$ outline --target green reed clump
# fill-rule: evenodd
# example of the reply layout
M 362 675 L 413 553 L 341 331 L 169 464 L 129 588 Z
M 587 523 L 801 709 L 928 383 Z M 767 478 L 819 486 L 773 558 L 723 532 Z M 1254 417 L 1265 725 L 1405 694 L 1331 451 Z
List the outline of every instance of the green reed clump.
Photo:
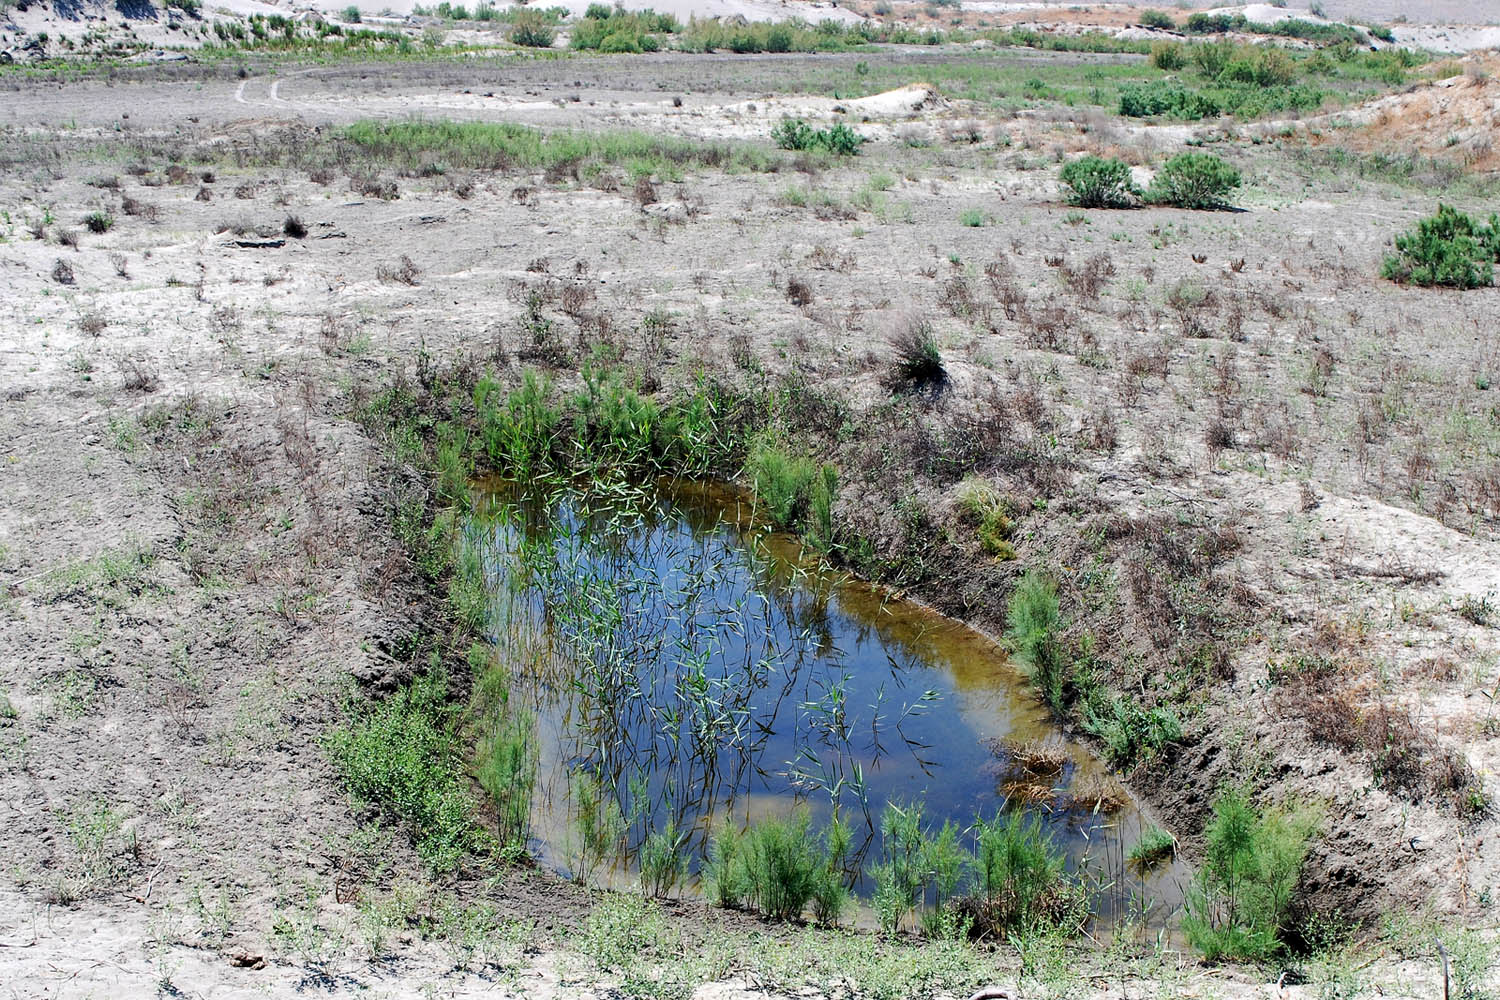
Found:
M 615 859 L 621 847 L 627 826 L 625 818 L 613 794 L 593 774 L 580 770 L 573 773 L 570 783 L 575 814 L 574 831 L 576 839 L 573 853 L 576 860 L 574 875 L 577 881 L 584 884 L 591 882 L 601 865 Z
M 799 531 L 813 546 L 827 551 L 834 543 L 832 508 L 837 489 L 837 473 L 834 467 L 807 457 L 796 457 L 782 447 L 762 439 L 752 447 L 746 460 L 745 469 L 758 503 L 775 526 L 782 529 Z
M 664 431 L 662 409 L 656 402 L 627 386 L 618 371 L 586 367 L 583 373 L 584 385 L 573 398 L 573 439 L 577 454 L 576 465 L 586 468 L 603 466 L 641 469 L 656 462 Z
M 518 478 L 526 478 L 550 468 L 559 441 L 562 419 L 561 409 L 551 402 L 551 381 L 528 370 L 520 386 L 501 397 L 501 385 L 489 375 L 482 377 L 474 388 L 473 398 L 478 417 L 480 437 L 488 457 L 498 470 Z
M 872 901 L 884 933 L 897 932 L 911 914 L 917 914 L 927 937 L 1002 936 L 1048 929 L 1077 933 L 1088 914 L 1086 893 L 1064 873 L 1064 855 L 1034 814 L 1009 810 L 987 821 L 978 817 L 971 829 L 973 847 L 966 845 L 964 832 L 949 820 L 935 830 L 924 825 L 922 805 L 890 803 L 881 817 L 881 862 L 873 871 L 876 888 Z
M 799 807 L 788 819 L 768 819 L 740 832 L 727 823 L 711 844 L 705 875 L 712 896 L 720 906 L 750 906 L 773 920 L 799 920 L 810 904 L 819 923 L 836 925 L 850 898 L 843 870 L 851 839 L 850 829 L 836 817 L 820 840 L 810 829 L 810 817 L 805 807 Z
M 1064 710 L 1064 675 L 1067 665 L 1067 657 L 1059 634 L 1061 629 L 1058 600 L 1054 583 L 1038 571 L 1028 569 L 1012 594 L 1008 606 L 1005 639 L 1047 704 L 1060 716 Z
M 642 843 L 638 853 L 638 860 L 642 890 L 653 896 L 663 896 L 671 893 L 687 874 L 688 858 L 686 852 L 688 837 L 687 832 L 679 829 L 674 818 L 670 818 L 662 829 L 652 831 Z
M 1320 822 L 1312 809 L 1278 806 L 1258 811 L 1242 789 L 1223 788 L 1213 804 L 1214 817 L 1205 830 L 1207 853 L 1193 889 L 1189 894 L 1183 926 L 1191 943 L 1210 961 L 1225 959 L 1258 960 L 1272 958 L 1284 948 L 1283 937 L 1310 840 Z
M 473 708 L 477 721 L 475 764 L 476 777 L 488 797 L 502 849 L 510 855 L 524 855 L 529 840 L 531 809 L 538 765 L 537 741 L 535 720 L 530 712 L 510 702 L 510 674 L 487 644 L 476 643 L 470 651 L 470 666 L 477 679 L 473 699 Z
M 1138 841 L 1133 845 L 1128 855 L 1128 860 L 1140 870 L 1149 870 L 1172 858 L 1176 851 L 1176 839 L 1168 831 L 1153 825 L 1145 830 Z
M 423 859 L 436 872 L 452 871 L 465 857 L 489 845 L 474 821 L 476 805 L 464 773 L 464 746 L 456 731 L 456 710 L 448 701 L 446 680 L 437 673 L 420 677 L 381 702 L 356 709 L 351 722 L 330 732 L 325 746 L 351 792 L 360 799 L 379 806 L 408 827 Z
M 976 821 L 977 848 L 974 891 L 964 909 L 980 930 L 996 934 L 1027 932 L 1046 925 L 1074 930 L 1081 921 L 1084 909 L 1080 892 L 1064 877 L 1064 855 L 1035 814 L 1013 810 L 995 815 L 990 821 Z

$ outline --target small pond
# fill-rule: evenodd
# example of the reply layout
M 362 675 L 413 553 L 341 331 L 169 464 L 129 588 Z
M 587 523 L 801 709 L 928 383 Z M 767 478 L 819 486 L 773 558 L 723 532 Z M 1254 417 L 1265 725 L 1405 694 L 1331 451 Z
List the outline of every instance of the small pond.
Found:
M 878 859 L 880 815 L 888 803 L 921 804 L 929 825 L 951 820 L 963 829 L 1004 809 L 1032 809 L 1097 891 L 1094 908 L 1100 919 L 1131 915 L 1157 926 L 1178 906 L 1186 873 L 1174 862 L 1143 873 L 1125 861 L 1130 847 L 1151 822 L 1141 806 L 1087 749 L 1065 738 L 996 643 L 973 629 L 830 568 L 793 538 L 766 528 L 741 494 L 714 484 L 671 482 L 583 490 L 482 482 L 466 538 L 482 553 L 492 610 L 493 638 L 513 672 L 511 699 L 535 715 L 540 760 L 532 811 L 532 848 L 543 861 L 566 873 L 574 865 L 575 774 L 592 774 L 627 819 L 626 848 L 604 875 L 618 884 L 633 884 L 634 853 L 649 831 L 674 820 L 695 873 L 714 831 L 726 821 L 742 825 L 804 805 L 818 828 L 836 809 L 853 830 L 855 855 L 866 867 Z

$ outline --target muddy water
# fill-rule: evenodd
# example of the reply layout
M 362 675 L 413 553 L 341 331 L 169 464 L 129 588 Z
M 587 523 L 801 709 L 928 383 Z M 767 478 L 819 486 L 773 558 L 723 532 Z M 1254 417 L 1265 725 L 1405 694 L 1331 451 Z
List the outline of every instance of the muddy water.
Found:
M 1096 892 L 1095 909 L 1105 919 L 1128 916 L 1158 925 L 1177 907 L 1186 875 L 1176 864 L 1141 873 L 1125 861 L 1130 847 L 1152 820 L 1104 766 L 1059 731 L 1000 648 L 983 634 L 827 567 L 790 537 L 767 529 L 741 497 L 718 486 L 661 482 L 644 488 L 528 494 L 510 483 L 485 483 L 468 538 L 482 551 L 494 612 L 494 638 L 513 670 L 511 701 L 534 712 L 541 756 L 532 819 L 535 853 L 563 872 L 577 863 L 575 774 L 586 771 L 611 793 L 626 827 L 624 852 L 606 868 L 615 883 L 633 884 L 634 853 L 649 831 L 675 822 L 694 872 L 717 826 L 785 814 L 802 803 L 819 826 L 836 810 L 853 827 L 856 852 L 866 867 L 880 860 L 879 822 L 886 804 L 920 805 L 934 829 L 948 819 L 964 828 L 1005 808 L 1033 810 Z M 1027 768 L 1017 747 L 1048 749 L 1054 761 Z

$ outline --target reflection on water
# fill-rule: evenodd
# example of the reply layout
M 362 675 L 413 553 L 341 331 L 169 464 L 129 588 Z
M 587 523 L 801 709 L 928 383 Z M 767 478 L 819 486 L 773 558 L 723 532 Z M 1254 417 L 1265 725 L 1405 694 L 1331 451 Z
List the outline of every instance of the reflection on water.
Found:
M 1126 865 L 1125 854 L 1147 824 L 1137 804 L 1096 759 L 1062 735 L 999 648 L 979 632 L 819 565 L 791 539 L 759 527 L 736 495 L 711 485 L 662 482 L 646 488 L 526 493 L 510 483 L 487 483 L 468 534 L 483 554 L 494 613 L 494 638 L 513 670 L 513 695 L 538 718 L 540 763 L 533 815 L 534 848 L 544 860 L 565 871 L 575 856 L 569 775 L 586 771 L 613 795 L 628 826 L 615 877 L 627 878 L 635 851 L 649 832 L 675 820 L 695 871 L 714 830 L 726 820 L 740 825 L 805 804 L 818 824 L 837 810 L 853 830 L 856 859 L 878 861 L 880 815 L 886 804 L 922 802 L 930 823 L 953 819 L 961 828 L 1008 807 L 1034 810 L 1067 852 L 1070 865 L 1101 886 L 1096 909 L 1105 916 L 1146 911 L 1153 924 L 1177 905 L 1183 872 L 1172 864 L 1145 876 Z

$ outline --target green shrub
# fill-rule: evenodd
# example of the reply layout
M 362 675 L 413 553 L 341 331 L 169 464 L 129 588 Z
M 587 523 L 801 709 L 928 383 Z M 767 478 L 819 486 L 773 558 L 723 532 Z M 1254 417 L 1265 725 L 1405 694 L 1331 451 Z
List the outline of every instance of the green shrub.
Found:
M 1121 88 L 1119 114 L 1129 117 L 1152 117 L 1162 115 L 1192 120 L 1216 116 L 1224 112 L 1222 105 L 1207 94 L 1163 81 L 1155 81 L 1144 85 L 1127 85 Z
M 1063 165 L 1059 179 L 1069 190 L 1067 200 L 1071 204 L 1087 208 L 1126 208 L 1135 204 L 1141 193 L 1132 180 L 1129 165 L 1118 159 L 1087 155 Z
M 1177 26 L 1176 22 L 1170 14 L 1159 10 L 1147 10 L 1141 14 L 1141 24 L 1146 27 L 1161 30 L 1176 30 Z
M 499 471 L 517 478 L 526 478 L 551 464 L 562 413 L 550 403 L 551 388 L 549 382 L 528 369 L 521 385 L 500 401 L 500 384 L 487 374 L 475 385 L 474 398 L 482 441 L 490 459 Z
M 669 894 L 686 875 L 688 859 L 685 849 L 687 840 L 687 833 L 678 830 L 674 819 L 670 819 L 662 830 L 653 830 L 642 844 L 639 853 L 640 878 L 642 890 L 654 897 Z
M 1160 707 L 1147 710 L 1128 698 L 1111 697 L 1096 691 L 1091 693 L 1084 714 L 1084 728 L 1103 742 L 1106 756 L 1112 765 L 1121 769 L 1128 769 L 1144 758 L 1162 755 L 1171 744 L 1182 738 L 1181 723 L 1170 710 Z
M 849 899 L 842 870 L 850 844 L 850 830 L 836 818 L 820 842 L 811 832 L 807 808 L 799 806 L 788 820 L 770 819 L 752 826 L 742 834 L 727 825 L 711 845 L 707 876 L 714 900 L 724 906 L 748 905 L 772 920 L 798 920 L 811 903 L 820 923 L 836 924 Z
M 1390 280 L 1424 286 L 1442 286 L 1466 289 L 1493 285 L 1495 263 L 1500 257 L 1500 217 L 1492 213 L 1487 225 L 1449 206 L 1440 204 L 1436 214 L 1419 222 L 1416 229 L 1395 237 L 1396 254 L 1384 257 L 1381 275 Z
M 960 213 L 959 220 L 962 226 L 973 228 L 979 228 L 984 226 L 985 222 L 985 214 L 979 209 L 967 209 Z
M 784 530 L 798 530 L 813 546 L 827 550 L 833 543 L 832 506 L 837 486 L 837 473 L 833 466 L 819 463 L 813 459 L 795 457 L 776 445 L 763 440 L 753 446 L 746 461 L 745 472 L 750 481 L 758 503 L 775 526 Z
M 83 225 L 91 232 L 97 234 L 103 234 L 113 227 L 116 221 L 110 213 L 103 211 L 95 211 L 87 214 L 83 219 Z
M 348 23 L 362 23 L 362 17 L 360 9 L 356 6 L 351 5 L 345 8 L 342 14 L 342 19 Z
M 1182 153 L 1167 161 L 1153 179 L 1145 195 L 1147 202 L 1189 209 L 1214 209 L 1230 207 L 1226 196 L 1242 183 L 1239 170 L 1215 155 L 1200 153 Z
M 514 44 L 525 47 L 540 48 L 550 48 L 554 42 L 556 33 L 551 23 L 545 16 L 536 11 L 518 10 L 515 14 L 510 28 L 509 37 Z
M 820 147 L 837 156 L 852 156 L 857 154 L 865 139 L 843 123 L 838 123 L 827 129 L 817 132 L 817 142 Z
M 1182 70 L 1187 64 L 1188 58 L 1184 50 L 1184 46 L 1178 43 L 1168 42 L 1157 42 L 1152 45 L 1148 62 L 1154 67 L 1167 72 L 1174 72 Z
M 810 149 L 814 144 L 815 130 L 802 119 L 786 118 L 777 123 L 771 130 L 771 139 L 780 149 L 799 151 Z
M 658 432 L 662 419 L 661 408 L 626 385 L 617 370 L 606 372 L 587 366 L 583 372 L 584 386 L 574 397 L 574 442 L 579 451 L 577 465 L 584 468 L 603 466 L 643 469 L 655 456 Z
M 1211 80 L 1217 80 L 1241 50 L 1228 38 L 1212 42 L 1194 44 L 1191 49 L 1192 60 L 1202 75 Z
M 1064 856 L 1035 813 L 1010 809 L 975 825 L 977 840 L 975 895 L 964 911 L 975 918 L 977 930 L 1005 937 L 1018 933 L 1027 933 L 1048 925 L 1065 927 L 1077 921 L 1079 897 L 1064 880 Z
M 671 14 L 658 14 L 653 11 L 625 12 L 605 7 L 601 4 L 593 4 L 587 9 L 585 18 L 572 25 L 570 44 L 574 49 L 624 53 L 634 53 L 655 51 L 661 46 L 655 35 L 678 32 L 682 27 Z
M 1038 570 L 1027 570 L 1009 599 L 1007 614 L 1006 642 L 1046 703 L 1060 716 L 1064 711 L 1063 687 L 1066 656 L 1059 637 L 1060 623 L 1058 600 L 1054 583 Z
M 771 137 L 779 148 L 795 151 L 820 149 L 836 155 L 845 156 L 856 155 L 865 139 L 841 122 L 827 129 L 814 129 L 802 119 L 788 118 L 779 122 L 772 128 Z
M 175 8 L 193 17 L 197 17 L 200 15 L 202 4 L 201 0 L 165 0 L 167 8 Z
M 604 36 L 598 47 L 599 51 L 606 54 L 638 54 L 644 51 L 642 43 L 643 37 L 636 33 L 625 31 L 616 31 Z
M 905 807 L 893 802 L 887 804 L 881 818 L 881 831 L 883 862 L 873 871 L 876 887 L 873 901 L 882 931 L 890 935 L 897 931 L 906 915 L 924 902 L 929 875 L 925 854 L 925 838 L 922 826 L 923 807 L 920 802 Z
M 1129 84 L 1121 87 L 1119 112 L 1122 116 L 1141 117 L 1165 116 L 1183 120 L 1197 120 L 1229 114 L 1241 117 L 1252 117 L 1285 110 L 1311 110 L 1319 107 L 1327 95 L 1322 89 L 1304 84 L 1266 87 L 1251 84 L 1215 83 L 1203 88 L 1192 88 L 1165 79 L 1143 84 Z
M 408 825 L 421 856 L 434 871 L 445 872 L 456 868 L 466 855 L 483 845 L 483 838 L 474 821 L 476 807 L 463 767 L 463 744 L 454 731 L 454 711 L 446 702 L 446 682 L 439 676 L 427 674 L 381 702 L 359 710 L 353 721 L 331 732 L 325 745 L 350 791 L 360 799 L 382 807 L 395 819 Z
M 1274 956 L 1283 948 L 1282 937 L 1310 840 L 1319 822 L 1313 812 L 1282 807 L 1258 813 L 1244 792 L 1233 788 L 1221 791 L 1213 805 L 1214 817 L 1204 831 L 1208 849 L 1193 890 L 1189 892 L 1183 926 L 1191 943 L 1209 959 L 1265 960 Z

